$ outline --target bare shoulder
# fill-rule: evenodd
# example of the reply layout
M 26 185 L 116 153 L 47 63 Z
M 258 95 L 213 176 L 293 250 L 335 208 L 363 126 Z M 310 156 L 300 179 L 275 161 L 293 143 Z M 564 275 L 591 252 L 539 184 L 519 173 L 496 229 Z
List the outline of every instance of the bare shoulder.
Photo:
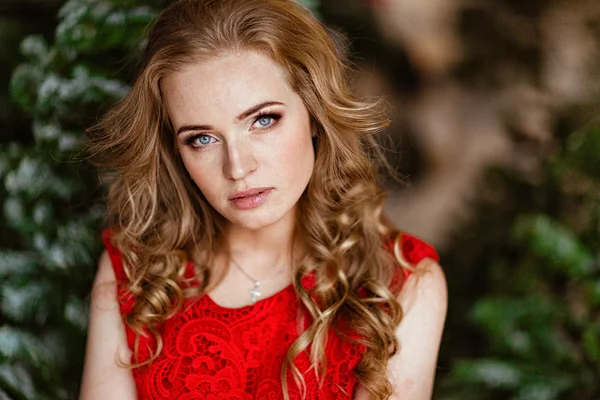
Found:
M 112 263 L 107 251 L 106 250 L 101 254 L 91 293 L 91 307 L 93 312 L 94 307 L 106 310 L 107 309 L 118 308 L 118 300 L 116 290 L 116 278 Z
M 98 266 L 93 284 L 92 295 L 93 300 L 97 300 L 108 297 L 113 298 L 116 302 L 116 293 L 114 289 L 116 288 L 116 278 L 110 257 L 105 249 L 101 255 L 98 264 Z M 102 289 L 109 286 L 111 286 L 111 289 Z
M 431 399 L 437 364 L 437 358 L 441 341 L 447 307 L 447 289 L 445 275 L 440 265 L 434 260 L 429 257 L 420 262 L 407 280 L 402 291 L 397 298 L 402 307 L 404 316 L 396 332 L 399 344 L 399 351 L 388 361 L 387 373 L 394 390 L 392 399 L 399 399 L 424 400 Z M 371 397 L 364 387 L 359 386 L 355 395 L 354 400 L 367 400 Z
M 446 313 L 448 299 L 446 278 L 442 268 L 439 263 L 430 258 L 426 258 L 417 265 L 414 272 L 409 276 L 402 291 L 397 298 L 403 308 L 405 315 L 409 313 L 427 310 L 439 314 L 443 317 Z
M 95 283 L 102 282 L 106 282 L 115 281 L 115 275 L 110 257 L 106 250 L 102 252 L 99 260 Z
M 422 400 L 431 399 L 437 364 L 437 359 L 442 337 L 447 309 L 447 287 L 444 273 L 440 265 L 430 258 L 426 258 L 417 265 L 415 270 L 408 279 L 402 292 L 397 296 L 404 312 L 404 317 L 396 331 L 400 347 L 399 352 L 389 360 L 388 371 L 395 391 L 394 398 Z
M 130 355 L 119 307 L 115 275 L 109 255 L 106 251 L 100 257 L 91 295 L 90 314 L 85 359 L 80 396 L 81 400 L 103 399 L 112 397 L 126 400 L 136 398 L 136 391 L 133 377 L 130 370 L 119 365 L 118 361 L 128 362 Z

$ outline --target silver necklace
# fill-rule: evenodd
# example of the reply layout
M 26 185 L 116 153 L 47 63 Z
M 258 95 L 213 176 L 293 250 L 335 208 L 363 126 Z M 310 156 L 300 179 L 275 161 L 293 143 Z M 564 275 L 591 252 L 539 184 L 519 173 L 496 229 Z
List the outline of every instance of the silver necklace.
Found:
M 279 275 L 287 269 L 287 265 L 272 275 L 269 276 L 260 280 L 255 279 L 250 275 L 231 257 L 232 262 L 246 277 L 252 281 L 254 285 L 252 289 L 249 290 L 251 297 L 251 302 L 254 304 L 262 295 L 259 289 L 261 284 Z

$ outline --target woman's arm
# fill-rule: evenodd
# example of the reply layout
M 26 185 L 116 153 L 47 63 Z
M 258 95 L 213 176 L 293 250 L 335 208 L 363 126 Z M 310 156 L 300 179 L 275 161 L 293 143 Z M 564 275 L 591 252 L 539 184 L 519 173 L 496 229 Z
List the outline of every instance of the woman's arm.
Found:
M 80 396 L 80 400 L 111 399 L 133 400 L 137 398 L 135 383 L 130 370 L 117 366 L 117 358 L 127 363 L 130 359 L 130 352 L 128 348 L 116 293 L 115 276 L 109 256 L 106 251 L 102 254 L 99 264 L 98 271 L 93 286 L 91 298 L 90 315 L 86 353 Z
M 409 277 L 404 288 L 398 298 L 404 312 L 404 317 L 396 332 L 400 347 L 399 352 L 388 361 L 388 373 L 395 392 L 391 399 L 414 400 L 426 400 L 431 399 L 436 369 L 437 358 L 443 330 L 447 308 L 447 290 L 445 278 L 441 267 L 434 261 L 426 258 L 415 267 L 418 271 Z M 363 387 L 359 387 L 356 393 L 355 400 L 369 400 L 369 394 Z

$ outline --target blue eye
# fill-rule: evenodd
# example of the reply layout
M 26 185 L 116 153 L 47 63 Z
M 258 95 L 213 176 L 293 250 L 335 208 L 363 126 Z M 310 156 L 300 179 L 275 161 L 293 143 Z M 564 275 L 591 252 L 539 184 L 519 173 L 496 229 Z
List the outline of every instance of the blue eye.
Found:
M 261 126 L 265 127 L 269 125 L 271 121 L 271 117 L 267 116 L 263 116 L 259 118 L 258 121 Z
M 281 118 L 281 114 L 271 113 L 265 113 L 267 114 L 262 114 L 257 117 L 254 121 L 254 124 L 258 123 L 258 127 L 257 125 L 256 128 L 261 129 L 266 129 L 271 127 Z
M 215 140 L 212 136 L 204 134 L 199 134 L 197 135 L 193 135 L 189 137 L 185 140 L 185 144 L 189 146 L 196 147 L 196 148 L 203 147 L 209 145 Z
M 211 137 L 206 135 L 203 135 L 199 137 L 198 140 L 200 144 L 205 145 L 209 144 L 211 140 Z

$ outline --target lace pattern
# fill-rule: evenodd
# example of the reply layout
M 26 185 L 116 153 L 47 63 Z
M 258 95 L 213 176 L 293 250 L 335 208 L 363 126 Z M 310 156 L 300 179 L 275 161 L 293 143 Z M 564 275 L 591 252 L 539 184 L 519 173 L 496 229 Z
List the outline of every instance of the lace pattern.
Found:
M 283 398 L 280 380 L 281 369 L 289 347 L 299 336 L 298 309 L 301 305 L 292 284 L 281 291 L 252 305 L 233 309 L 221 307 L 206 295 L 198 299 L 187 299 L 182 310 L 157 328 L 163 339 L 163 350 L 156 360 L 148 366 L 132 370 L 140 400 L 177 399 L 273 400 Z M 327 369 L 324 385 L 320 387 L 314 371 L 309 371 L 310 361 L 307 352 L 300 353 L 295 363 L 305 380 L 307 399 L 331 400 L 352 399 L 357 379 L 353 372 L 362 357 L 363 349 L 330 331 L 326 349 Z M 401 240 L 403 254 L 407 261 L 416 264 L 426 256 L 438 260 L 438 256 L 432 247 L 412 236 L 404 234 Z M 126 280 L 120 253 L 110 242 L 110 229 L 102 233 L 105 245 L 112 261 L 117 281 Z M 140 338 L 138 352 L 140 360 L 146 360 L 155 344 L 150 336 Z M 134 299 L 119 287 L 120 310 L 123 315 L 130 312 Z M 301 394 L 290 374 L 288 378 L 291 400 L 302 399 Z M 126 325 L 127 340 L 130 348 L 134 350 L 136 334 Z M 188 273 L 193 274 L 191 263 L 188 267 Z

